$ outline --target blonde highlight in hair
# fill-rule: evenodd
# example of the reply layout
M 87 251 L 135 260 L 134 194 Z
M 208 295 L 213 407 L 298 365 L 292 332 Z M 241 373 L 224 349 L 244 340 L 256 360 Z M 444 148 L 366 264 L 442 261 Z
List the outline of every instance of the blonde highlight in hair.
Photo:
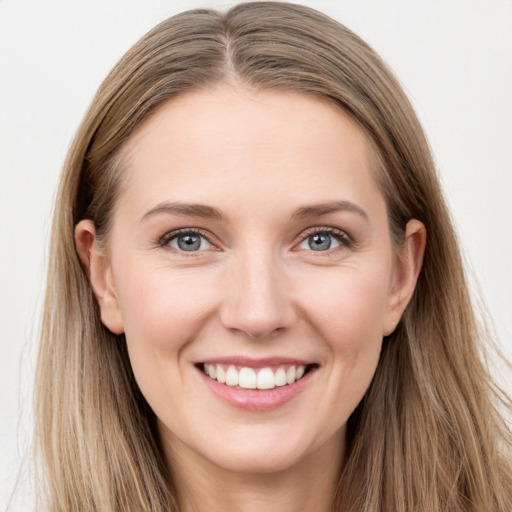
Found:
M 43 463 L 49 512 L 88 511 L 157 512 L 179 510 L 171 475 L 160 450 L 155 417 L 138 388 L 132 372 L 123 335 L 114 335 L 103 326 L 87 273 L 81 265 L 75 248 L 74 227 L 81 219 L 92 219 L 101 239 L 108 235 L 111 215 L 123 186 L 123 147 L 138 126 L 166 102 L 187 91 L 228 81 L 258 90 L 271 89 L 317 95 L 339 106 L 361 125 L 375 148 L 378 165 L 376 175 L 387 202 L 391 230 L 398 242 L 408 220 L 416 218 L 426 225 L 428 237 L 427 249 L 415 294 L 396 331 L 385 339 L 379 364 L 370 388 L 349 420 L 347 450 L 332 510 L 376 512 L 509 512 L 512 508 L 512 468 L 509 460 L 511 433 L 496 411 L 497 392 L 482 361 L 478 330 L 467 287 L 455 233 L 441 193 L 429 147 L 411 105 L 391 72 L 368 45 L 339 23 L 309 8 L 285 3 L 259 2 L 242 4 L 223 14 L 208 10 L 189 11 L 166 20 L 146 35 L 124 56 L 101 85 L 75 137 L 63 169 L 53 224 L 48 280 L 37 376 L 37 440 Z

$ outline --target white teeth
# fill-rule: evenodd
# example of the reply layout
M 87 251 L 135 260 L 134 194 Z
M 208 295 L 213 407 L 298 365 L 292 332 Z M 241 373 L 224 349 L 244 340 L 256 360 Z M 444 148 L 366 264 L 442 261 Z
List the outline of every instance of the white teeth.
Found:
M 256 389 L 257 379 L 255 371 L 251 368 L 243 367 L 239 372 L 239 386 L 245 389 Z
M 273 372 L 270 368 L 263 368 L 258 372 L 257 379 L 257 389 L 273 389 L 275 386 L 275 380 Z
M 286 376 L 286 372 L 284 368 L 280 367 L 277 371 L 274 377 L 275 386 L 283 386 L 287 384 Z
M 216 367 L 213 365 L 208 365 L 207 370 L 208 374 L 212 379 L 216 379 L 217 375 L 216 371 Z
M 239 383 L 239 374 L 237 370 L 236 370 L 234 366 L 229 366 L 229 367 L 226 373 L 226 379 L 225 383 L 230 386 L 237 386 Z
M 286 367 L 281 366 L 274 370 L 269 367 L 264 367 L 258 371 L 249 367 L 243 367 L 237 370 L 235 366 L 231 364 L 225 371 L 225 366 L 220 365 L 204 364 L 204 373 L 213 379 L 223 384 L 234 387 L 239 387 L 245 389 L 253 389 L 268 390 L 291 384 L 303 377 L 307 368 L 303 365 Z
M 226 375 L 224 370 L 221 365 L 217 365 L 217 366 L 216 370 L 217 374 L 216 380 L 220 383 L 225 383 L 226 381 Z

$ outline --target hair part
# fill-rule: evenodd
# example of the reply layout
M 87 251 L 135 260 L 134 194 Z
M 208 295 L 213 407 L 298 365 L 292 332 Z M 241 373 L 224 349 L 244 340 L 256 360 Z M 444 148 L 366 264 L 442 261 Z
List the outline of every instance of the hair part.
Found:
M 510 431 L 500 420 L 494 404 L 497 394 L 480 356 L 482 348 L 452 223 L 442 195 L 429 147 L 415 113 L 396 79 L 375 52 L 363 41 L 345 27 L 313 9 L 286 3 L 258 2 L 238 5 L 224 14 L 209 10 L 192 10 L 160 23 L 129 50 L 101 85 L 77 133 L 63 168 L 52 232 L 48 279 L 37 375 L 37 439 L 46 477 L 48 510 L 53 512 L 122 510 L 140 512 L 178 510 L 172 482 L 172 472 L 163 459 L 156 430 L 156 418 L 138 388 L 132 372 L 123 335 L 114 335 L 103 326 L 87 274 L 80 264 L 74 244 L 74 225 L 84 218 L 93 219 L 101 241 L 107 237 L 115 204 L 123 186 L 123 148 L 139 125 L 166 102 L 186 92 L 228 82 L 258 90 L 292 91 L 321 97 L 337 105 L 362 127 L 375 149 L 376 177 L 387 202 L 391 231 L 398 241 L 409 219 L 418 219 L 427 227 L 428 241 L 423 266 L 414 295 L 396 331 L 385 339 L 379 364 L 370 388 L 349 420 L 347 448 L 333 510 L 377 512 L 444 511 L 463 512 L 478 511 L 509 512 L 512 508 L 512 470 L 509 459 Z

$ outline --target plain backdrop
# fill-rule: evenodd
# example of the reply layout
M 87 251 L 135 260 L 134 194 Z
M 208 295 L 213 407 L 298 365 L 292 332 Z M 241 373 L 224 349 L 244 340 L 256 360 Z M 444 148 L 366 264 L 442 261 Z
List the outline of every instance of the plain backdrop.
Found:
M 150 28 L 168 16 L 193 7 L 225 9 L 236 2 L 216 1 L 129 1 L 125 0 L 51 1 L 4 0 L 0 2 L 0 507 L 2 511 L 19 467 L 28 467 L 25 455 L 29 447 L 32 428 L 32 388 L 52 207 L 60 168 L 76 127 L 100 82 L 123 53 Z M 387 61 L 402 82 L 417 111 L 429 138 L 467 262 L 474 296 L 485 303 L 494 322 L 497 338 L 510 358 L 512 354 L 512 5 L 509 0 L 410 0 L 301 1 L 336 18 L 368 41 Z M 28 504 L 18 503 L 12 510 L 30 510 L 30 485 L 21 493 Z M 510 391 L 512 381 L 499 366 L 495 375 Z

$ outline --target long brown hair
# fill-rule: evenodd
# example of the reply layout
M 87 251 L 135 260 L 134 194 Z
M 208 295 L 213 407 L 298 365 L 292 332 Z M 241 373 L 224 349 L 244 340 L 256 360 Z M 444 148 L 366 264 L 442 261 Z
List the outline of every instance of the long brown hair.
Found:
M 429 236 L 424 261 L 414 296 L 395 332 L 385 339 L 378 368 L 365 397 L 349 419 L 347 449 L 332 510 L 379 512 L 483 512 L 510 512 L 512 508 L 512 469 L 509 458 L 511 434 L 496 408 L 498 393 L 482 360 L 481 341 L 467 287 L 455 233 L 440 188 L 429 147 L 409 101 L 389 69 L 367 44 L 340 24 L 310 8 L 285 3 L 259 2 L 238 5 L 224 14 L 208 10 L 194 10 L 172 17 L 157 26 L 130 49 L 101 85 L 75 137 L 63 169 L 54 218 L 47 289 L 37 376 L 37 440 L 44 470 L 49 511 L 149 511 L 178 510 L 171 479 L 159 448 L 154 415 L 135 384 L 123 337 L 112 334 L 101 323 L 97 304 L 75 248 L 74 227 L 82 218 L 92 219 L 100 236 L 108 236 L 109 222 L 122 182 L 120 151 L 136 127 L 163 103 L 186 91 L 230 80 L 255 90 L 270 89 L 321 96 L 337 105 L 359 123 L 374 146 L 378 165 L 377 179 L 386 199 L 392 233 L 398 240 L 412 217 L 424 222 Z

